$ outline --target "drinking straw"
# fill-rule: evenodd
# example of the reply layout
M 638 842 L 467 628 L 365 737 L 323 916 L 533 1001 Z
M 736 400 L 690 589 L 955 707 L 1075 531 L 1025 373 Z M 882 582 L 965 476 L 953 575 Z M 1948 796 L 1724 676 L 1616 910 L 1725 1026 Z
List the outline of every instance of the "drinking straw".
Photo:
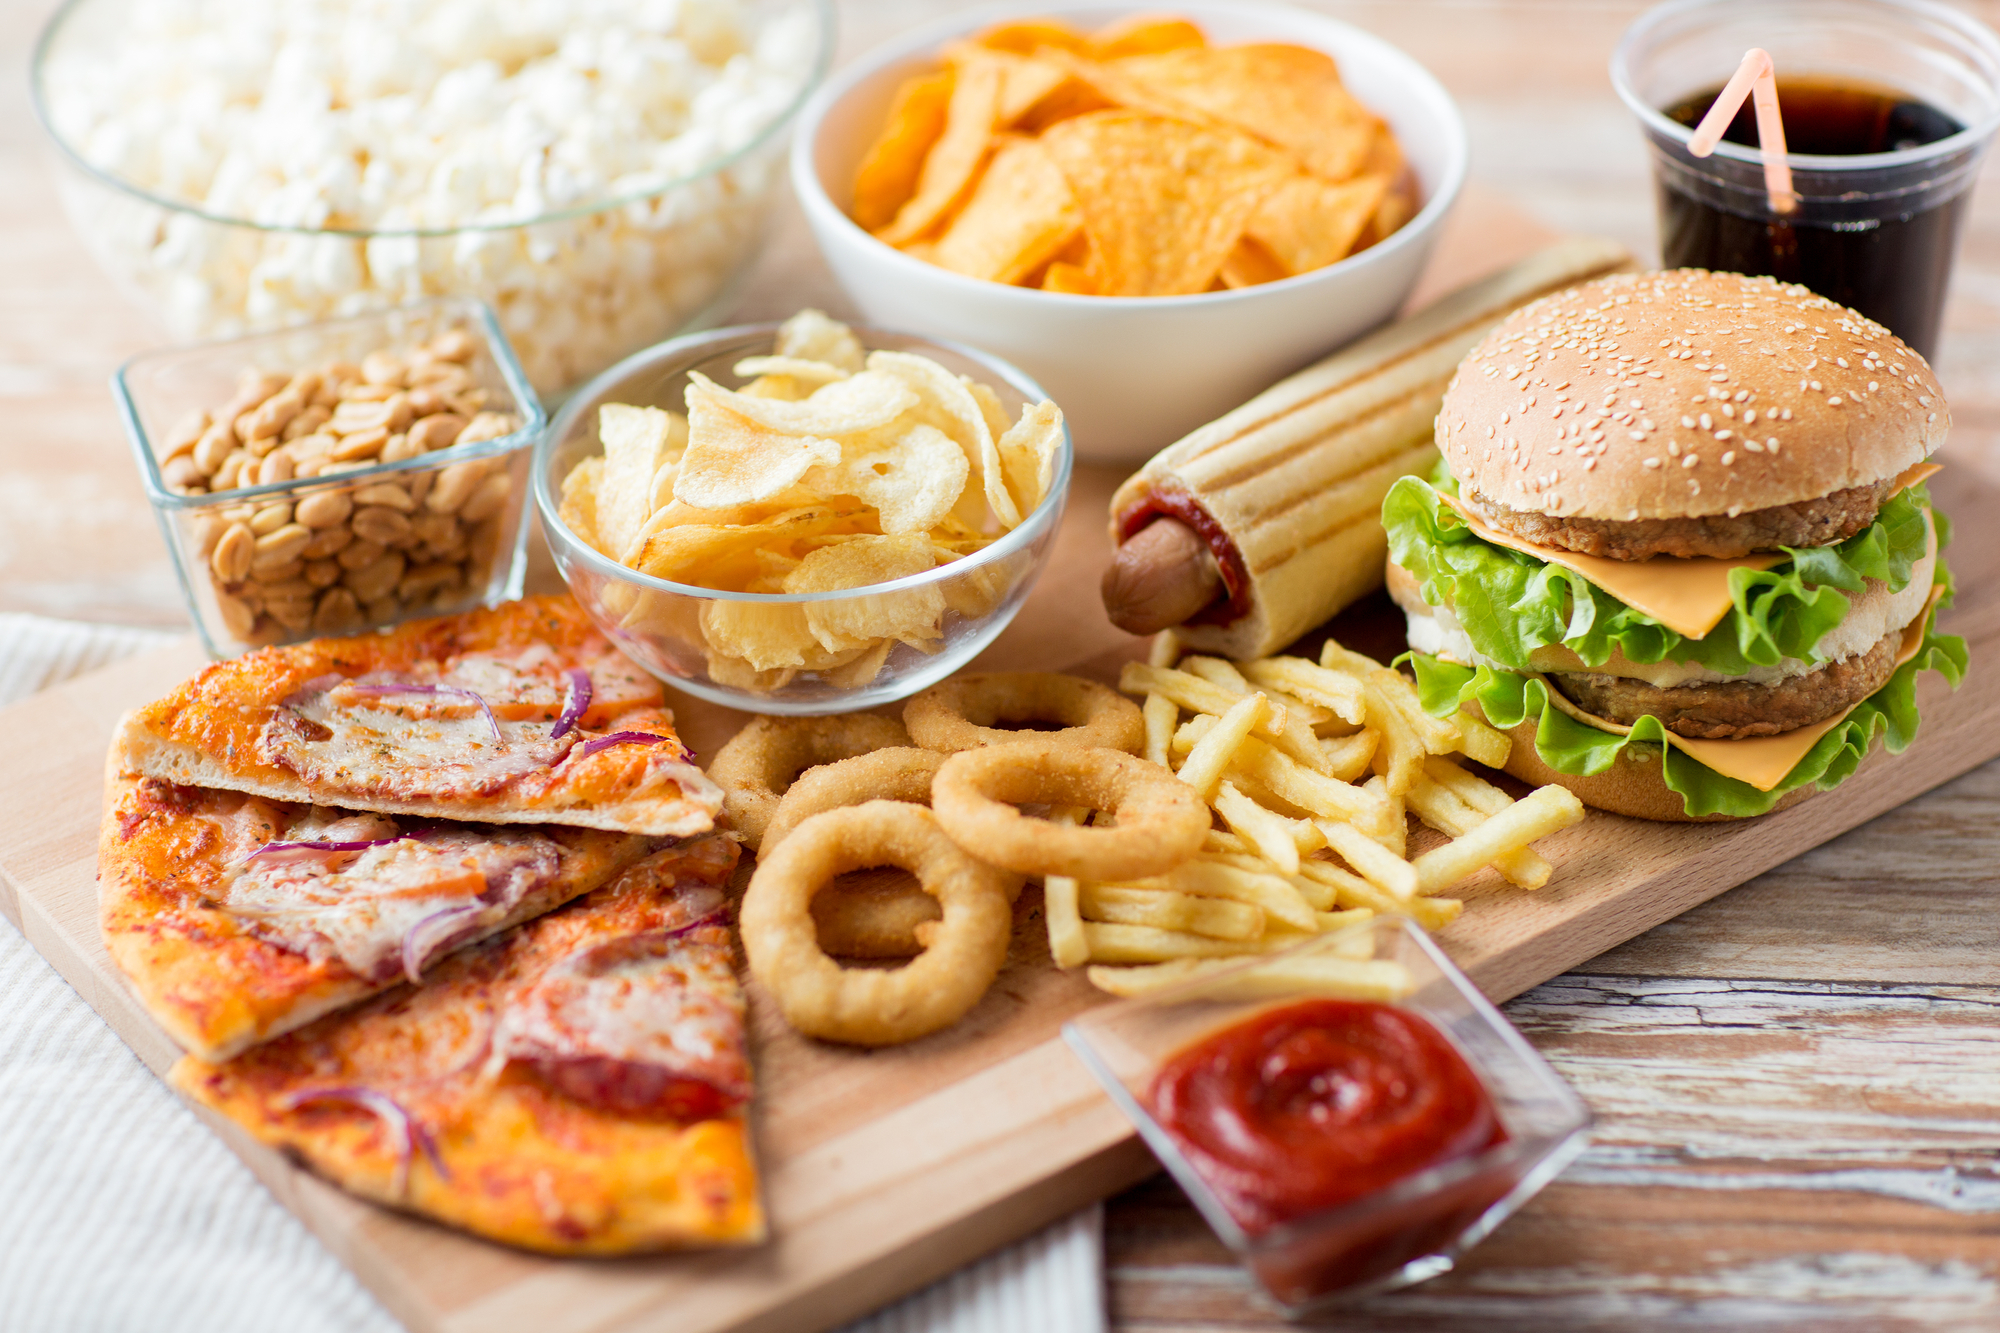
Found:
M 1772 211 L 1787 215 L 1797 208 L 1778 102 L 1773 62 L 1769 54 L 1761 48 L 1747 50 L 1738 68 L 1710 108 L 1688 141 L 1688 151 L 1697 158 L 1711 155 L 1748 95 L 1753 97 L 1767 192 Z

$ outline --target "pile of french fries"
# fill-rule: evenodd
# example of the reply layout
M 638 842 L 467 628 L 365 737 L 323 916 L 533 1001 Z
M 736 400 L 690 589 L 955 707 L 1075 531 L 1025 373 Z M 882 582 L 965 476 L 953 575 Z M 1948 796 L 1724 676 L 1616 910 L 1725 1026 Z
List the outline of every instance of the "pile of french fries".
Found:
M 1052 956 L 1064 969 L 1085 966 L 1092 984 L 1117 995 L 1141 995 L 1381 914 L 1401 914 L 1434 931 L 1457 919 L 1464 903 L 1443 893 L 1491 865 L 1508 883 L 1530 890 L 1547 884 L 1553 868 L 1530 844 L 1583 819 L 1584 807 L 1567 788 L 1544 786 L 1518 801 L 1456 762 L 1459 755 L 1496 769 L 1509 757 L 1510 738 L 1467 713 L 1440 720 L 1424 711 L 1408 678 L 1329 639 L 1318 663 L 1286 655 L 1245 662 L 1183 653 L 1173 630 L 1157 636 L 1148 662 L 1127 664 L 1119 687 L 1144 699 L 1148 757 L 1203 794 L 1218 820 L 1199 855 L 1163 876 L 1111 885 L 1050 876 L 1044 887 Z M 1363 937 L 1355 956 L 1303 958 L 1317 985 L 1366 998 L 1395 999 L 1405 981 L 1401 966 L 1370 957 Z M 1409 815 L 1450 839 L 1411 858 L 1408 846 Z

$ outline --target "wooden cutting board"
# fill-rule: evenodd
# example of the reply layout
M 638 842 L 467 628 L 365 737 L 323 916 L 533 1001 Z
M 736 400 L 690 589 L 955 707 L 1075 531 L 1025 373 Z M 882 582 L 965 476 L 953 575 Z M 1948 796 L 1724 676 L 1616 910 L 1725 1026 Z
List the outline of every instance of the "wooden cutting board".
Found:
M 1152 1171 L 1151 1159 L 1057 1036 L 1063 1019 L 1105 997 L 1050 966 L 1037 896 L 1024 894 L 1010 964 L 981 1004 L 955 1028 L 902 1048 L 863 1053 L 800 1040 L 752 987 L 753 1042 L 760 1082 L 755 1126 L 774 1240 L 755 1252 L 564 1262 L 507 1250 L 353 1199 L 196 1108 L 269 1187 L 416 1333 L 717 1333 L 756 1329 L 811 1333 L 863 1314 Z M 1961 518 L 1950 556 L 1962 593 L 1942 623 L 1971 642 L 1975 669 L 1956 695 L 1932 675 L 1923 679 L 1924 736 L 1904 757 L 1877 756 L 1843 787 L 1776 816 L 1739 824 L 1670 827 L 1599 814 L 1539 845 L 1559 867 L 1550 887 L 1532 894 L 1511 890 L 1489 872 L 1466 888 L 1467 911 L 1440 939 L 1492 999 L 1513 996 L 2000 753 L 2000 527 L 1976 519 L 2000 508 L 2000 492 L 1969 460 L 1931 483 L 1940 508 Z M 127 994 L 98 940 L 94 878 L 104 752 L 120 712 L 161 694 L 204 663 L 192 639 L 61 686 L 0 713 L 0 908 L 151 1067 L 163 1072 L 179 1052 Z M 1082 467 L 1052 562 L 1017 622 L 980 660 L 987 669 L 1075 669 L 1107 680 L 1144 646 L 1110 629 L 1089 592 L 1109 551 L 1102 516 L 1118 472 Z M 1542 244 L 1546 232 L 1470 190 L 1415 303 Z M 1397 622 L 1379 598 L 1336 621 L 1335 635 L 1379 656 L 1401 649 Z M 707 755 L 742 722 L 741 714 L 679 700 L 683 734 Z

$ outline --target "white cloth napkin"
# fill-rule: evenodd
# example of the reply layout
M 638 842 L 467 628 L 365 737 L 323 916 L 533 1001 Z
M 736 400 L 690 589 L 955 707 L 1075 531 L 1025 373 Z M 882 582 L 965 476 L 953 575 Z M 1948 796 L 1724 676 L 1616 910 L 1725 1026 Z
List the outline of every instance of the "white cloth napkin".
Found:
M 372 1297 L 132 1053 L 10 924 L 0 918 L 0 1333 L 397 1333 L 400 1326 Z M 1092 1208 L 849 1327 L 853 1333 L 1103 1333 L 1101 1209 Z M 18 614 L 0 614 L 0 704 L 167 641 L 165 632 L 84 625 Z

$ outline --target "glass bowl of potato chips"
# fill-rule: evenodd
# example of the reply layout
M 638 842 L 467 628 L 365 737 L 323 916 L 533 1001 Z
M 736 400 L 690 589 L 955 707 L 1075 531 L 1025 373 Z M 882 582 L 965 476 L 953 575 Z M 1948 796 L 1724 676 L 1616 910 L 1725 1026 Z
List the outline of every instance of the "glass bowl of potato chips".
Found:
M 1360 27 L 1299 8 L 1221 0 L 981 8 L 909 32 L 846 65 L 807 102 L 791 150 L 793 189 L 832 271 L 868 322 L 977 344 L 1024 367 L 1064 404 L 1081 459 L 1135 464 L 1394 315 L 1411 294 L 1466 176 L 1467 131 L 1451 96 L 1415 59 Z
M 849 327 L 809 309 L 781 325 L 742 326 L 673 340 L 627 358 L 578 391 L 555 418 L 535 460 L 535 501 L 558 567 L 585 611 L 635 660 L 677 688 L 711 701 L 762 713 L 809 715 L 863 709 L 910 696 L 961 667 L 996 637 L 1017 613 L 1054 545 L 1070 477 L 1073 451 L 1061 410 L 1019 369 L 967 347 L 873 328 Z

